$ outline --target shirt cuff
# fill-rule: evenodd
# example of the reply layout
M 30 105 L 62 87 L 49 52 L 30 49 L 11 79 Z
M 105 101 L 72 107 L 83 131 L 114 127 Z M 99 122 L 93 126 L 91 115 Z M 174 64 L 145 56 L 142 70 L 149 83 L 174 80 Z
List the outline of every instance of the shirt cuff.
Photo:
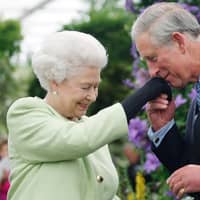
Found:
M 165 136 L 175 123 L 174 119 L 173 119 L 170 121 L 164 126 L 160 129 L 158 131 L 154 132 L 151 127 L 149 129 L 147 133 L 147 134 L 149 138 L 153 143 L 156 147 L 158 147 L 164 138 Z

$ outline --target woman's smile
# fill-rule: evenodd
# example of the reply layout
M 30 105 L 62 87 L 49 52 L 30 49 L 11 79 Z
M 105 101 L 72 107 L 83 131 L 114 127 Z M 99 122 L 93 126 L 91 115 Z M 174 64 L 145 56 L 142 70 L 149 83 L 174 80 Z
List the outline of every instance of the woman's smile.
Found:
M 79 108 L 82 110 L 87 110 L 89 106 L 89 104 L 79 103 L 78 104 Z

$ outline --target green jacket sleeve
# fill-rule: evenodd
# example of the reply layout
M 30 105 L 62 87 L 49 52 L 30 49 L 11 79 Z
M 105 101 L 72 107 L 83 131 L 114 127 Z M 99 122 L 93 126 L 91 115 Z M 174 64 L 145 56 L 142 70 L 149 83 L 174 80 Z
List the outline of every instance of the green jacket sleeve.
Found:
M 12 105 L 7 114 L 7 124 L 9 131 L 9 135 L 11 144 L 20 156 L 24 159 L 33 162 L 50 162 L 77 159 L 93 152 L 99 148 L 127 134 L 128 130 L 126 117 L 122 106 L 118 103 L 105 109 L 104 109 L 95 115 L 84 120 L 80 120 L 79 122 L 70 121 L 56 115 L 49 109 L 47 109 L 47 105 L 35 102 L 27 103 L 26 100 L 19 100 Z

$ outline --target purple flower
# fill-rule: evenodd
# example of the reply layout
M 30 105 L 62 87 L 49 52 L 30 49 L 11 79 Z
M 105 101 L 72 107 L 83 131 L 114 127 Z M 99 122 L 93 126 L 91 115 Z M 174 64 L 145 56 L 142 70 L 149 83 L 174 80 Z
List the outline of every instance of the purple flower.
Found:
M 188 11 L 189 11 L 193 14 L 197 14 L 199 10 L 199 7 L 197 6 L 190 6 L 188 7 Z
M 167 196 L 172 197 L 174 196 L 172 192 L 171 191 L 167 191 L 166 194 Z
M 135 43 L 132 43 L 131 49 L 129 50 L 131 50 L 131 54 L 134 59 L 138 58 L 139 56 L 138 57 L 137 49 Z
M 192 100 L 194 100 L 196 97 L 197 93 L 195 89 L 193 88 L 192 87 L 190 94 L 189 92 L 188 97 Z
M 173 197 L 174 200 L 178 200 L 175 196 L 171 191 L 167 191 L 166 194 L 167 196 L 172 197 Z
M 148 174 L 154 171 L 160 166 L 160 162 L 154 154 L 149 152 L 149 153 L 146 154 L 146 160 L 144 164 L 144 169 Z
M 136 85 L 136 88 L 139 88 L 143 86 L 150 78 L 150 76 L 147 70 L 143 68 L 139 68 L 141 69 L 137 69 L 139 70 L 135 72 L 135 76 L 136 82 L 135 81 Z
M 132 89 L 135 88 L 135 84 L 129 79 L 125 79 L 124 81 L 123 79 L 123 84 L 128 87 Z
M 167 191 L 166 194 L 168 197 L 173 197 L 174 200 L 177 200 L 176 196 L 170 191 Z
M 189 11 L 190 7 L 191 6 L 185 3 L 180 3 L 181 6 L 185 9 Z
M 138 117 L 131 119 L 129 123 L 129 141 L 131 141 L 136 147 L 141 148 L 148 148 L 149 150 L 150 143 L 147 137 L 147 132 L 148 128 L 146 120 L 140 120 L 140 118 Z
M 134 77 L 136 72 L 139 70 L 140 58 L 139 57 L 135 59 L 133 63 L 133 70 L 131 75 Z
M 176 108 L 177 108 L 186 103 L 188 101 L 182 97 L 182 94 L 180 94 L 176 96 L 175 102 Z
M 200 21 L 200 10 L 196 15 L 196 17 L 199 23 Z
M 125 3 L 125 7 L 127 11 L 134 12 L 136 11 L 134 7 L 133 2 L 132 0 L 126 0 Z

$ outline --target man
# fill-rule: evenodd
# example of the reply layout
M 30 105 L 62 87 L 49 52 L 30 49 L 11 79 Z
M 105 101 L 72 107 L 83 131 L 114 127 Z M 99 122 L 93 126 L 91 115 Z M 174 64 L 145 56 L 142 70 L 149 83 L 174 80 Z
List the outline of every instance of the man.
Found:
M 148 66 L 149 72 L 152 77 L 157 76 L 164 78 L 173 87 L 178 88 L 182 88 L 190 83 L 198 84 L 200 76 L 200 26 L 194 16 L 180 6 L 176 3 L 157 3 L 147 8 L 138 18 L 134 24 L 132 30 L 132 39 L 134 40 L 141 57 L 146 60 Z M 154 152 L 160 160 L 169 170 L 172 174 L 167 181 L 172 192 L 179 198 L 183 197 L 186 193 L 190 193 L 196 199 L 200 199 L 200 115 L 197 103 L 197 99 L 193 102 L 189 111 L 186 126 L 186 134 L 184 139 L 180 134 L 174 120 L 175 106 L 174 101 L 168 101 L 166 95 L 162 95 L 154 101 L 149 102 L 147 109 L 148 116 L 152 126 L 148 133 L 152 143 L 152 148 Z

